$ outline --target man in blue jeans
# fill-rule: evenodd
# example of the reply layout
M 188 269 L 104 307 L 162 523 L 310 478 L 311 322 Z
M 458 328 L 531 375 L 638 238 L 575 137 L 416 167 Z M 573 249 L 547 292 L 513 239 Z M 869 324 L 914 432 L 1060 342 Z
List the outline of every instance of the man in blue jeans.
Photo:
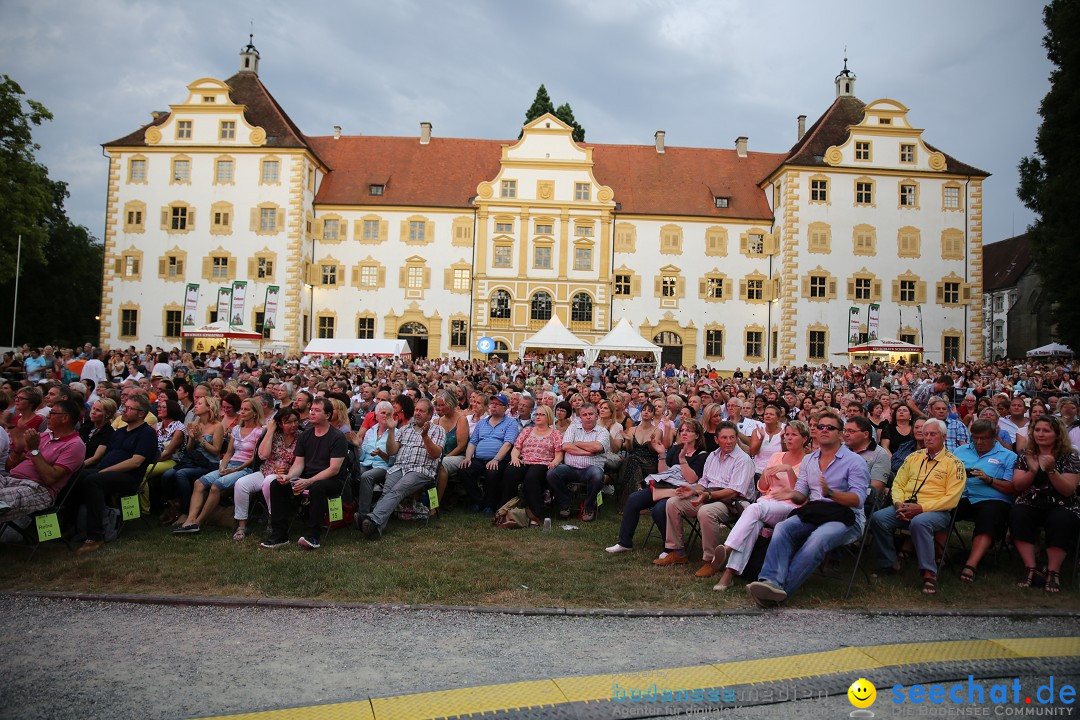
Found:
M 814 524 L 805 521 L 794 513 L 775 527 L 758 581 L 747 585 L 748 594 L 760 608 L 773 607 L 786 599 L 813 573 L 832 549 L 851 543 L 861 536 L 866 520 L 862 511 L 869 485 L 869 474 L 866 463 L 861 457 L 842 444 L 841 437 L 843 423 L 838 414 L 830 411 L 821 415 L 815 427 L 819 449 L 808 456 L 801 465 L 799 477 L 793 490 L 776 493 L 776 499 L 790 499 L 797 504 L 812 502 L 835 503 L 850 509 L 850 513 L 837 513 L 852 521 L 837 520 Z
M 566 487 L 567 483 L 580 482 L 585 484 L 586 492 L 582 520 L 588 522 L 594 519 L 596 510 L 596 497 L 603 487 L 604 473 L 604 453 L 609 453 L 611 448 L 610 433 L 603 427 L 597 425 L 598 412 L 593 404 L 583 404 L 579 410 L 580 426 L 571 423 L 563 438 L 564 463 L 548 471 L 547 480 L 558 506 L 559 518 L 568 518 L 571 513 L 570 505 L 571 499 Z
M 488 404 L 489 415 L 479 420 L 473 430 L 459 471 L 459 475 L 473 504 L 471 509 L 475 512 L 493 512 L 510 498 L 504 496 L 502 479 L 514 442 L 521 430 L 521 424 L 507 414 L 509 400 L 505 394 L 500 393 L 492 396 Z M 478 479 L 483 477 L 483 489 L 478 484 Z

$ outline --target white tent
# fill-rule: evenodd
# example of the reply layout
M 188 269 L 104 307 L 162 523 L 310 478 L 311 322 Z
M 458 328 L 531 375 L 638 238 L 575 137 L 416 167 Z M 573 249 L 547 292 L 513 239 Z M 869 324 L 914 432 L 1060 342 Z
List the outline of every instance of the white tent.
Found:
M 411 356 L 411 351 L 407 341 L 402 339 L 312 339 L 304 349 L 304 354 L 309 355 L 315 354 L 322 355 L 343 355 L 347 356 L 370 355 L 388 357 Z
M 591 365 L 602 352 L 633 353 L 651 353 L 655 362 L 659 366 L 662 351 L 660 347 L 641 336 L 634 328 L 628 319 L 623 317 L 606 336 L 592 345 L 586 352 L 587 362 Z
M 535 334 L 521 343 L 518 349 L 519 356 L 523 356 L 528 349 L 575 350 L 580 351 L 587 356 L 591 344 L 579 338 L 566 328 L 557 315 L 553 315 L 546 325 Z
M 1027 351 L 1027 357 L 1047 357 L 1074 356 L 1073 351 L 1067 346 L 1057 343 L 1052 343 Z

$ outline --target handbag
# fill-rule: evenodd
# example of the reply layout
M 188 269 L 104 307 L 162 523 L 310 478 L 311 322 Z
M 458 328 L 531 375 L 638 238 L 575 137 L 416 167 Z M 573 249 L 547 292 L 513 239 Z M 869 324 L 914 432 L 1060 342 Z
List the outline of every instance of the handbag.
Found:
M 805 523 L 818 526 L 831 522 L 840 522 L 847 526 L 852 526 L 855 522 L 855 514 L 852 508 L 830 501 L 816 500 L 807 503 L 793 511 L 791 515 L 799 517 Z

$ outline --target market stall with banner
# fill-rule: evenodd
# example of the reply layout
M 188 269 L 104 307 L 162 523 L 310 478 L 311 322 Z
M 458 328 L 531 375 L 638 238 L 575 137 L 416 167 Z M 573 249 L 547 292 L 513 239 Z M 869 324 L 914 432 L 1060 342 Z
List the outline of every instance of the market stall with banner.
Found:
M 894 362 L 902 359 L 908 362 L 915 363 L 921 362 L 924 347 L 889 338 L 880 338 L 865 343 L 849 345 L 847 351 L 833 354 L 840 355 L 848 355 L 850 363 L 869 363 L 875 360 L 887 360 Z
M 1054 358 L 1073 357 L 1074 353 L 1068 346 L 1058 343 L 1051 343 L 1047 345 L 1032 349 L 1026 352 L 1026 356 L 1030 358 Z
M 397 357 L 411 358 L 412 354 L 408 341 L 401 339 L 312 339 L 303 350 L 303 355 L 317 355 L 350 357 L 361 356 L 388 357 Z
M 262 339 L 262 334 L 240 325 L 232 325 L 226 320 L 221 320 L 196 327 L 182 329 L 181 336 L 182 340 L 191 340 L 191 352 L 208 352 L 215 349 L 232 346 L 236 343 L 229 341 L 242 341 L 246 347 L 259 343 Z

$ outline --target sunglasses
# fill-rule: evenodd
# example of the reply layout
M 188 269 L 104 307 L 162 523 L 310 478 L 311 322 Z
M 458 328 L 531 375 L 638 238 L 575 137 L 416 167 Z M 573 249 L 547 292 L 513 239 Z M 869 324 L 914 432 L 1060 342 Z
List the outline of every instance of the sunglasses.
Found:
M 838 426 L 834 426 L 830 424 L 817 424 L 816 429 L 820 431 L 840 431 L 840 428 Z

